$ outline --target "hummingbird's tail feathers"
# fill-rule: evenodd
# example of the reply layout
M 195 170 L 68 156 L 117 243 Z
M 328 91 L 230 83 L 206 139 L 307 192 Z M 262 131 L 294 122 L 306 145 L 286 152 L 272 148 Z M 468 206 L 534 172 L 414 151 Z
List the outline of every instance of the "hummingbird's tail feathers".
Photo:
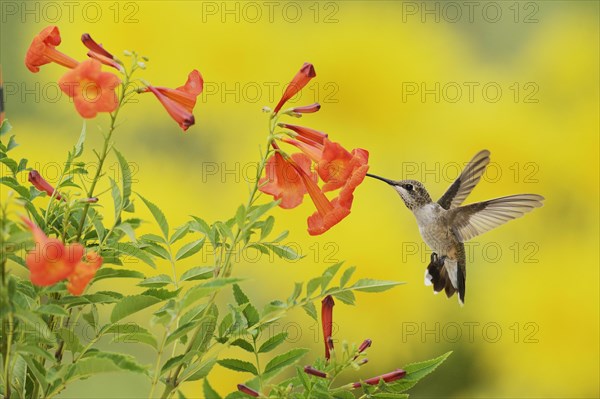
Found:
M 478 183 L 490 161 L 490 152 L 487 150 L 483 150 L 475 155 L 459 176 L 438 201 L 438 204 L 445 209 L 451 209 L 460 206 Z
M 534 194 L 518 194 L 468 205 L 453 209 L 448 211 L 449 225 L 453 226 L 456 237 L 461 242 L 467 241 L 474 237 L 491 230 L 509 221 L 520 217 L 536 208 L 543 206 L 544 197 Z
M 445 256 L 439 258 L 435 252 L 431 256 L 431 260 L 425 272 L 425 285 L 433 287 L 434 294 L 445 291 L 447 297 L 451 297 L 456 291 L 455 287 L 453 284 L 451 276 L 445 266 L 448 260 Z

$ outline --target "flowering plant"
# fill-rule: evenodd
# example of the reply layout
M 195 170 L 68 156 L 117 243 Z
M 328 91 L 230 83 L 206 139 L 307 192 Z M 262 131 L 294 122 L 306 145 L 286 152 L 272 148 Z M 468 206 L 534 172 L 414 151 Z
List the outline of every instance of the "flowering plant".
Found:
M 185 397 L 182 388 L 189 382 L 203 380 L 203 395 L 208 398 L 221 398 L 208 381 L 215 365 L 251 375 L 226 397 L 308 398 L 405 397 L 404 392 L 438 366 L 448 355 L 374 377 L 356 377 L 354 383 L 336 386 L 332 383 L 343 371 L 362 369 L 370 339 L 359 346 L 343 344 L 341 350 L 333 346 L 332 332 L 334 298 L 351 306 L 355 301 L 354 291 L 379 292 L 398 286 L 398 282 L 362 278 L 351 283 L 354 267 L 342 270 L 342 262 L 332 266 L 306 284 L 296 283 L 288 299 L 273 300 L 260 310 L 244 292 L 242 278 L 235 273 L 235 251 L 251 248 L 291 261 L 300 257 L 293 249 L 281 243 L 288 232 L 272 235 L 276 220 L 268 213 L 278 206 L 287 210 L 299 205 L 307 193 L 317 209 L 307 220 L 309 235 L 323 234 L 349 215 L 356 191 L 368 170 L 368 152 L 362 148 L 349 151 L 320 131 L 284 122 L 284 118 L 298 117 L 319 111 L 319 104 L 283 109 L 284 105 L 316 75 L 313 65 L 304 63 L 273 110 L 268 109 L 269 130 L 255 180 L 245 201 L 228 220 L 208 222 L 197 215 L 174 229 L 159 206 L 133 190 L 132 172 L 124 155 L 114 146 L 118 117 L 130 97 L 151 92 L 184 132 L 195 123 L 193 110 L 204 81 L 197 69 L 190 72 L 184 85 L 174 89 L 151 84 L 134 76 L 146 67 L 148 59 L 134 52 L 124 52 L 129 62 L 122 61 L 86 34 L 81 37 L 89 59 L 80 62 L 56 49 L 62 41 L 58 27 L 49 26 L 34 38 L 24 62 L 33 73 L 53 62 L 68 69 L 58 81 L 62 91 L 72 98 L 77 114 L 87 119 L 108 113 L 109 123 L 101 148 L 93 151 L 98 165 L 88 186 L 84 158 L 87 132 L 86 124 L 68 155 L 58 183 L 54 188 L 39 172 L 28 167 L 28 159 L 12 159 L 11 150 L 17 145 L 14 135 L 7 139 L 11 126 L 0 108 L 0 162 L 5 166 L 0 183 L 10 189 L 0 208 L 0 266 L 1 280 L 0 391 L 5 398 L 53 398 L 74 382 L 102 373 L 131 372 L 147 376 L 148 397 Z M 322 358 L 312 356 L 313 366 L 295 367 L 307 354 L 308 350 L 286 345 L 286 332 L 268 336 L 270 326 L 295 308 L 302 308 L 314 321 L 319 319 L 315 302 L 320 300 L 325 354 Z M 148 366 L 135 357 L 117 350 L 106 350 L 107 342 L 149 346 L 155 360 Z M 206 245 L 212 248 L 209 264 L 182 270 L 178 262 L 199 253 Z M 138 205 L 146 206 L 154 219 L 158 233 L 139 234 L 142 220 L 134 216 Z M 122 179 L 119 183 L 104 174 L 103 166 L 110 156 L 118 162 Z M 130 282 L 126 291 L 96 289 L 96 282 L 112 279 Z M 151 275 L 126 267 L 125 258 L 135 258 L 158 272 Z M 147 325 L 126 321 L 140 312 L 152 312 Z M 234 302 L 225 307 L 216 300 L 226 292 L 233 293 Z M 73 328 L 82 320 L 94 333 L 84 336 Z M 237 348 L 239 357 L 223 357 L 223 350 Z M 254 362 L 243 360 L 242 351 L 252 354 Z M 274 200 L 258 201 L 262 193 L 272 196 Z M 338 192 L 331 200 L 325 193 Z

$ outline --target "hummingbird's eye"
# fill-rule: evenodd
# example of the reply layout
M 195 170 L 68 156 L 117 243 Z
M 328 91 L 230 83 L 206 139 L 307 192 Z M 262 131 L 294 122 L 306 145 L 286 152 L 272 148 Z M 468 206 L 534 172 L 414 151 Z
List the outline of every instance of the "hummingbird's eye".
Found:
M 407 184 L 403 187 L 408 191 L 412 191 L 413 189 L 413 185 L 411 184 Z

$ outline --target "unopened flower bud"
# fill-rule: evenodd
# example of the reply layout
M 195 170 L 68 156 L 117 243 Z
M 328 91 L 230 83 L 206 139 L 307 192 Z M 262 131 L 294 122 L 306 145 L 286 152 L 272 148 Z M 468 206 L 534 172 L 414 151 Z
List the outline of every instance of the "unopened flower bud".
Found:
M 260 396 L 259 392 L 258 392 L 247 386 L 242 384 L 238 384 L 237 387 L 239 391 L 244 393 L 252 397 L 258 397 Z
M 321 378 L 328 378 L 328 374 L 319 370 L 315 369 L 311 366 L 305 366 L 304 368 L 304 372 L 310 375 L 312 375 Z

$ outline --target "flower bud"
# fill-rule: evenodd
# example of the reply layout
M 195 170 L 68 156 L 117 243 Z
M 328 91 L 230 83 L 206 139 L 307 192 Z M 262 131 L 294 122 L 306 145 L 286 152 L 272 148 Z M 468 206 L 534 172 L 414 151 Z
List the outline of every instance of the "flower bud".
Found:
M 256 391 L 247 386 L 242 384 L 238 384 L 237 387 L 239 391 L 244 393 L 252 397 L 258 397 L 260 396 L 259 392 Z
M 304 372 L 310 375 L 312 375 L 321 378 L 328 378 L 328 374 L 319 370 L 315 369 L 311 366 L 305 366 L 304 368 Z

